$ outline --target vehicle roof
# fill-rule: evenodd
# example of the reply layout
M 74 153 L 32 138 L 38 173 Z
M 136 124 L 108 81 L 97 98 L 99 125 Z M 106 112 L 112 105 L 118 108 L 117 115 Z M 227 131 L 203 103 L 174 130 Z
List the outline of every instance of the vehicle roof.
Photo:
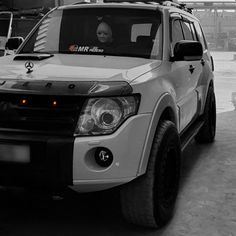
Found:
M 83 3 L 79 3 L 71 5 L 67 5 L 59 7 L 59 9 L 67 9 L 86 8 L 110 8 L 108 7 L 117 8 L 121 8 L 140 9 L 147 9 L 154 10 L 158 9 L 161 11 L 168 11 L 171 13 L 178 13 L 183 14 L 192 18 L 197 19 L 195 16 L 188 12 L 177 7 L 173 6 L 169 6 L 163 5 L 159 3 L 155 2 L 131 2 L 127 2 L 123 1 L 125 2 L 110 2 L 102 3 L 104 2 L 98 3 L 86 3 L 88 2 Z
M 84 8 L 95 8 L 106 7 L 123 8 L 130 8 L 147 9 L 157 9 L 157 7 L 160 7 L 160 4 L 153 2 L 152 4 L 148 4 L 143 2 L 137 2 L 133 3 L 129 2 L 120 2 L 118 3 L 112 2 L 108 3 L 93 3 L 77 4 L 62 6 L 58 8 L 61 9 L 67 9 Z
M 199 21 L 198 18 L 197 18 L 192 14 L 186 11 L 184 11 L 175 7 L 169 7 L 169 13 L 179 13 L 183 15 L 187 16 L 196 20 Z

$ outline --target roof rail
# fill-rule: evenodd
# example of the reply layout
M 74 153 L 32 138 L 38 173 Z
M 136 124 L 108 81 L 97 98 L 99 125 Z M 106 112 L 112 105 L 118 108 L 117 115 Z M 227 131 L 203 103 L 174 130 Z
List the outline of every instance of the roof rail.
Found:
M 175 0 L 169 1 L 171 0 L 167 1 L 162 1 L 162 5 L 170 6 L 174 6 L 178 7 L 180 5 L 178 1 L 179 0 Z
M 126 2 L 131 3 L 138 3 L 136 2 L 145 3 L 157 3 L 162 5 L 163 2 L 165 2 L 165 0 L 103 0 L 104 3 L 111 3 L 109 2 L 118 3 L 122 3 Z
M 185 11 L 189 13 L 192 13 L 192 9 L 185 6 L 187 5 L 183 3 L 179 3 L 179 1 L 177 0 L 168 0 L 170 1 L 162 0 L 96 0 L 98 4 L 99 3 L 101 2 L 108 3 L 121 3 L 125 2 L 134 3 L 140 2 L 145 3 L 157 3 L 164 6 L 172 6 L 180 9 Z M 84 1 L 77 2 L 72 5 L 83 4 L 87 4 L 92 2 L 89 0 L 82 0 Z
M 188 8 L 185 3 L 181 3 L 177 0 L 174 0 L 170 1 L 162 1 L 162 5 L 167 6 L 173 6 L 180 9 L 192 14 L 192 8 Z
M 87 0 L 82 0 L 84 1 L 79 1 L 72 4 L 73 5 L 86 4 L 92 3 L 91 2 Z

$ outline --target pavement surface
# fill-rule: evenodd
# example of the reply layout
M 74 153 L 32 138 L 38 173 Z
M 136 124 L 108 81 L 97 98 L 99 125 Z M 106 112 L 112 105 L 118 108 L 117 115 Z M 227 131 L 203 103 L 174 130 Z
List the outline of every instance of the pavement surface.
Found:
M 236 52 L 213 52 L 212 55 L 214 59 L 215 69 L 215 88 L 217 104 L 217 111 L 218 113 L 235 110 L 235 108 L 232 102 L 233 101 L 234 101 L 236 106 Z M 234 58 L 234 54 L 235 56 L 235 61 Z
M 117 192 L 104 192 L 92 194 L 84 194 L 80 195 L 68 192 L 63 199 L 57 198 L 51 199 L 45 195 L 38 193 L 34 193 L 21 189 L 10 189 L 2 188 L 0 191 L 0 236 L 71 236 L 78 235 L 85 236 L 89 235 L 104 236 L 108 235 L 123 236 L 141 235 L 158 236 L 236 236 L 236 122 L 236 112 L 232 103 L 232 93 L 236 91 L 236 61 L 233 60 L 234 53 L 224 52 L 215 52 L 213 55 L 215 62 L 215 86 L 217 102 L 217 130 L 216 139 L 214 143 L 210 145 L 200 145 L 192 142 L 183 154 L 183 163 L 181 185 L 180 192 L 178 197 L 175 215 L 171 223 L 161 230 L 150 230 L 128 224 L 122 220 L 118 202 Z

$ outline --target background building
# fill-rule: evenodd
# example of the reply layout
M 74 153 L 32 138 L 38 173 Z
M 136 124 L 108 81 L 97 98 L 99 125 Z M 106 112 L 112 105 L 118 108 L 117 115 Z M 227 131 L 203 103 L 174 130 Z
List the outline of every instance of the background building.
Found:
M 184 3 L 189 7 L 193 9 L 193 13 L 201 22 L 201 24 L 205 33 L 210 47 L 217 50 L 236 50 L 236 1 L 232 0 L 223 0 L 225 1 L 218 0 L 214 1 L 208 0 L 202 1 L 204 0 L 180 0 Z
M 0 6 L 4 7 L 8 9 L 19 10 L 23 10 L 37 8 L 42 8 L 43 5 L 45 8 L 49 8 L 54 6 L 55 4 L 55 0 L 20 0 L 1 0 L 0 2 Z

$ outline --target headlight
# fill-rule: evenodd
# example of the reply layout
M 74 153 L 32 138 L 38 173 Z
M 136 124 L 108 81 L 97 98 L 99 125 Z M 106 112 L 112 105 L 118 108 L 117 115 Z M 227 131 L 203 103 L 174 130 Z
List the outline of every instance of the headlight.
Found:
M 75 132 L 75 135 L 93 135 L 110 134 L 115 130 L 129 117 L 136 114 L 137 112 L 139 101 L 139 96 L 128 96 L 126 97 L 121 97 L 99 98 L 92 98 L 87 100 L 84 105 L 80 114 L 79 118 Z

